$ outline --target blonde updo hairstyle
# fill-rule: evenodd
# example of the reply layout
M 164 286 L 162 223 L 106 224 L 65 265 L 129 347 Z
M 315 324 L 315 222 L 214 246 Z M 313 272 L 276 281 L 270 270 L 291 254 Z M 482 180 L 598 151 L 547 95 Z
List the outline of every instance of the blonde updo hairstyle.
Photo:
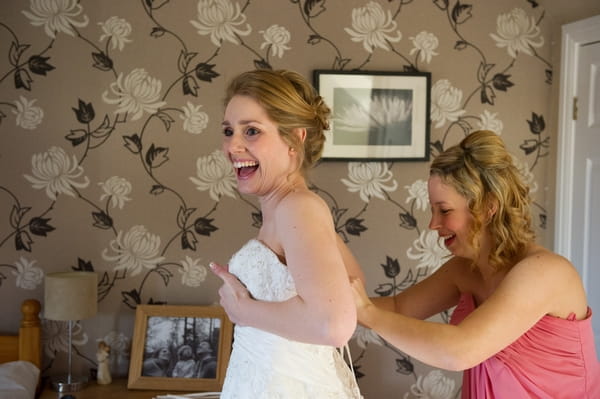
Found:
M 287 70 L 276 70 L 260 69 L 242 73 L 233 79 L 226 90 L 225 107 L 235 95 L 243 95 L 251 97 L 263 107 L 271 120 L 278 125 L 279 132 L 285 142 L 297 152 L 299 161 L 298 167 L 303 175 L 320 159 L 325 139 L 324 131 L 330 127 L 328 121 L 331 111 L 322 98 L 311 84 L 301 74 Z M 306 128 L 306 136 L 304 142 L 292 131 L 297 128 Z
M 534 241 L 535 235 L 531 227 L 530 202 L 529 187 L 524 183 L 521 173 L 514 164 L 512 156 L 508 153 L 503 142 L 499 136 L 491 131 L 481 130 L 469 134 L 459 144 L 449 148 L 435 158 L 430 168 L 430 175 L 440 177 L 444 183 L 452 187 L 462 196 L 467 199 L 469 208 L 473 218 L 471 233 L 471 241 L 478 254 L 480 246 L 476 238 L 482 229 L 487 228 L 492 238 L 492 246 L 488 261 L 493 268 L 498 271 L 510 268 L 526 249 L 527 245 Z M 490 209 L 497 208 L 492 215 Z

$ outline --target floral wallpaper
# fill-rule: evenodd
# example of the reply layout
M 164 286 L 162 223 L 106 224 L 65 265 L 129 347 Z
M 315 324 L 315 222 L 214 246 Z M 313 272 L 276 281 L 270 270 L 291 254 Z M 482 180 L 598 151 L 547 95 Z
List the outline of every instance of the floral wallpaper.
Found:
M 226 263 L 234 251 L 256 234 L 262 220 L 256 201 L 237 192 L 233 171 L 220 151 L 222 99 L 227 81 L 241 71 L 257 68 L 291 68 L 310 78 L 314 69 L 419 72 L 431 72 L 431 153 L 432 157 L 475 129 L 492 129 L 503 137 L 533 189 L 535 222 L 542 244 L 552 223 L 547 187 L 553 176 L 547 176 L 553 131 L 548 128 L 549 96 L 554 82 L 548 13 L 537 1 L 432 0 L 150 0 L 130 1 L 108 0 L 4 0 L 0 20 L 0 306 L 3 315 L 0 330 L 15 330 L 19 316 L 18 304 L 27 297 L 43 299 L 43 274 L 77 269 L 98 273 L 98 312 L 95 317 L 77 322 L 74 332 L 74 371 L 87 374 L 97 366 L 95 351 L 99 339 L 112 346 L 110 365 L 113 376 L 127 376 L 136 305 L 152 303 L 206 305 L 216 302 L 219 280 L 206 270 L 210 260 Z M 436 233 L 428 231 L 429 214 L 426 187 L 428 162 L 357 162 L 323 161 L 310 176 L 311 188 L 329 202 L 337 231 L 362 263 L 372 295 L 391 295 L 419 281 L 439 267 L 447 253 L 438 245 Z M 394 348 L 367 329 L 358 328 L 351 344 L 355 372 L 365 398 L 456 398 L 460 396 L 461 374 L 433 369 Z M 53 375 L 66 370 L 67 330 L 66 323 L 43 320 L 44 376 Z M 448 314 L 440 314 L 436 319 L 446 322 Z

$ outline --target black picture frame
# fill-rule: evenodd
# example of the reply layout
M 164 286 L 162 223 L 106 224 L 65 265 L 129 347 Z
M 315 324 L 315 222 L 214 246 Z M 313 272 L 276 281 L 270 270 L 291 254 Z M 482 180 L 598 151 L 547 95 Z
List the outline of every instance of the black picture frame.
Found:
M 329 130 L 325 132 L 326 138 L 322 159 L 326 161 L 330 160 L 349 161 L 429 161 L 430 113 L 430 100 L 431 74 L 427 72 L 357 71 L 346 71 L 318 69 L 313 71 L 313 84 L 332 111 Z

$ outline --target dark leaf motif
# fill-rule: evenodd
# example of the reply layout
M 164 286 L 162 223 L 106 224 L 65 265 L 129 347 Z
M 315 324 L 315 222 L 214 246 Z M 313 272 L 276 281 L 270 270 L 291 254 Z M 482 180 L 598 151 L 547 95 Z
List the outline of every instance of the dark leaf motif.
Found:
M 20 231 L 15 237 L 15 248 L 17 251 L 22 250 L 24 250 L 28 252 L 31 252 L 31 245 L 33 242 L 28 232 L 24 231 Z
M 465 4 L 461 4 L 458 0 L 453 8 L 452 13 L 452 19 L 457 25 L 462 24 L 472 17 L 471 11 L 472 9 L 472 5 Z
M 414 371 L 414 366 L 410 359 L 407 357 L 404 357 L 396 359 L 397 372 L 404 375 L 412 375 Z
M 344 58 L 340 58 L 336 56 L 335 60 L 334 61 L 334 65 L 333 69 L 338 70 L 343 70 L 346 66 L 351 60 L 352 59 Z
M 359 365 L 354 364 L 353 366 L 354 370 L 354 374 L 357 380 L 365 376 L 365 374 L 360 371 L 361 366 Z
M 78 263 L 77 267 L 72 266 L 72 270 L 77 271 L 83 271 L 94 272 L 94 268 L 92 262 L 90 261 L 86 261 L 78 257 Z
M 401 213 L 399 214 L 400 222 L 400 227 L 410 230 L 415 229 L 417 225 L 417 222 L 414 216 L 409 213 Z
M 252 226 L 253 227 L 257 228 L 261 228 L 262 226 L 263 221 L 262 216 L 262 212 L 252 212 L 251 216 L 253 221 Z
M 462 130 L 465 134 L 466 135 L 470 133 L 473 129 L 472 125 L 466 120 L 464 119 L 459 119 L 456 123 Z
M 350 234 L 356 236 L 360 236 L 360 232 L 361 233 L 367 230 L 368 228 L 361 223 L 365 220 L 363 219 L 353 218 L 349 218 L 345 224 L 346 231 Z
M 270 70 L 274 69 L 272 67 L 266 60 L 262 59 L 258 59 L 253 61 L 254 65 L 256 69 L 263 69 Z
M 110 279 L 107 272 L 103 272 L 101 276 L 97 286 L 98 292 L 98 300 L 99 302 L 103 300 L 110 292 L 111 286 Z
M 145 158 L 147 165 L 151 168 L 157 168 L 170 159 L 167 156 L 169 148 L 163 147 L 156 147 L 152 143 L 149 149 L 146 154 Z
M 170 0 L 146 0 L 146 3 L 149 8 L 154 10 L 160 8 L 166 4 L 169 3 Z
M 388 256 L 386 256 L 386 264 L 381 264 L 379 265 L 383 267 L 385 275 L 389 278 L 394 278 L 399 275 L 400 271 L 400 266 L 399 261 Z
M 7 277 L 5 274 L 1 273 L 0 274 L 0 287 L 4 281 L 5 279 L 6 281 Z
M 539 4 L 538 3 L 537 1 L 533 0 L 527 0 L 528 4 L 529 2 L 532 8 L 537 8 Z
M 189 231 L 186 231 L 182 234 L 181 239 L 181 246 L 183 250 L 190 249 L 196 251 L 197 247 L 196 246 L 197 242 L 198 242 L 193 232 Z
M 14 41 L 13 41 L 10 48 L 9 53 L 9 59 L 12 66 L 16 66 L 19 64 L 19 60 L 24 51 L 25 51 L 31 46 L 27 44 L 21 45 Z
M 468 47 L 468 42 L 467 42 L 463 40 L 459 40 L 455 42 L 454 49 L 459 51 L 464 50 Z
M 202 81 L 211 82 L 212 80 L 220 75 L 212 69 L 215 67 L 215 64 L 200 63 L 196 66 L 195 71 L 196 77 Z
M 540 215 L 539 213 L 539 227 L 543 229 L 546 229 L 547 225 L 547 216 L 545 213 L 541 213 Z
M 130 150 L 133 154 L 137 154 L 141 152 L 142 148 L 141 138 L 137 135 L 139 134 L 134 134 L 130 136 L 123 136 L 124 141 L 125 143 L 125 147 Z
M 182 84 L 183 95 L 191 95 L 197 97 L 198 94 L 198 90 L 199 86 L 196 80 L 193 76 L 187 76 L 183 79 Z
M 158 38 L 162 37 L 165 33 L 166 31 L 161 27 L 154 27 L 151 32 L 150 35 L 154 38 Z
M 34 55 L 29 58 L 28 62 L 28 66 L 31 72 L 36 74 L 45 76 L 48 71 L 55 69 L 55 67 L 51 65 L 47 62 L 51 57 L 43 57 L 38 55 Z
M 434 141 L 436 142 L 430 142 L 430 147 L 432 154 L 432 156 L 436 156 L 444 150 L 443 145 L 439 140 Z
M 86 141 L 87 137 L 87 133 L 85 130 L 81 129 L 78 129 L 74 130 L 70 130 L 69 134 L 65 136 L 66 139 L 70 141 L 73 147 L 74 147 L 81 144 Z
M 166 269 L 161 267 L 157 267 L 157 268 L 153 270 L 162 278 L 165 285 L 166 286 L 168 286 L 170 279 L 173 275 L 171 272 Z
M 322 13 L 326 11 L 325 4 L 326 0 L 306 0 L 303 7 L 305 15 L 309 18 L 314 18 L 318 16 Z
M 14 80 L 15 88 L 19 89 L 22 88 L 29 91 L 31 90 L 31 82 L 33 81 L 30 76 L 27 70 L 20 68 L 14 72 Z
M 184 228 L 185 227 L 190 215 L 194 213 L 196 210 L 196 208 L 185 208 L 181 206 L 180 206 L 178 211 L 177 218 L 177 223 L 180 228 Z
M 477 73 L 478 75 L 479 82 L 484 82 L 487 80 L 487 76 L 490 71 L 495 65 L 496 64 L 488 64 L 481 62 L 480 62 Z
M 187 70 L 188 66 L 190 62 L 198 53 L 194 52 L 185 52 L 183 49 L 180 53 L 178 60 L 178 65 L 179 71 L 183 74 L 185 74 Z
M 553 79 L 553 71 L 550 69 L 546 69 L 545 72 L 546 79 L 545 83 L 550 84 L 551 86 Z
M 542 133 L 545 129 L 545 124 L 544 117 L 533 112 L 532 113 L 532 119 L 526 121 L 528 122 L 531 133 L 538 135 Z
M 114 226 L 113 225 L 113 221 L 111 217 L 103 211 L 98 211 L 100 212 L 92 212 L 92 216 L 94 220 L 94 222 L 93 226 L 102 229 L 109 229 Z
M 94 62 L 92 66 L 102 71 L 109 71 L 113 69 L 113 62 L 111 58 L 106 54 L 103 52 L 98 53 L 96 52 L 92 52 L 92 57 Z
M 160 111 L 156 113 L 156 116 L 162 121 L 165 126 L 165 130 L 169 131 L 171 126 L 175 121 L 169 114 L 165 112 Z
M 153 185 L 150 191 L 150 193 L 154 195 L 158 195 L 162 194 L 165 190 L 165 187 L 161 185 Z
M 316 34 L 310 34 L 307 41 L 308 44 L 315 45 L 321 42 L 322 37 L 320 35 Z
M 141 304 L 141 298 L 137 289 L 134 289 L 130 291 L 122 291 L 121 294 L 123 299 L 123 303 L 132 309 L 136 309 L 137 305 Z
M 17 228 L 20 224 L 21 221 L 23 217 L 27 212 L 31 210 L 31 207 L 19 207 L 15 205 L 12 206 L 10 217 L 10 223 L 13 228 Z
M 52 219 L 48 218 L 35 217 L 30 220 L 29 225 L 29 229 L 32 234 L 40 236 L 46 236 L 46 234 L 56 229 L 47 223 Z
M 534 152 L 538 149 L 540 142 L 534 139 L 527 139 L 518 147 L 523 150 L 526 156 Z
M 107 114 L 105 116 L 100 126 L 92 132 L 92 136 L 96 137 L 97 138 L 102 138 L 108 136 L 114 129 L 114 128 L 110 126 L 110 120 Z
M 78 108 L 72 108 L 76 115 L 78 121 L 83 124 L 87 124 L 93 120 L 95 116 L 95 112 L 92 103 L 86 103 L 80 99 L 78 101 Z
M 493 86 L 498 90 L 505 91 L 514 85 L 509 79 L 511 75 L 501 74 L 503 73 L 499 73 L 495 75 L 494 76 L 492 82 Z
M 449 4 L 449 0 L 433 0 L 434 4 L 439 8 L 444 11 L 447 10 Z
M 377 288 L 374 290 L 378 295 L 383 297 L 392 295 L 394 292 L 394 285 L 390 283 L 386 283 L 382 284 L 379 284 Z
M 199 217 L 194 223 L 194 228 L 195 232 L 204 236 L 210 236 L 211 233 L 218 230 L 218 228 L 212 224 L 212 223 L 214 219 L 210 219 L 202 217 Z
M 480 95 L 480 99 L 482 104 L 487 104 L 494 105 L 495 97 L 496 97 L 492 87 L 491 86 L 486 84 L 481 86 Z

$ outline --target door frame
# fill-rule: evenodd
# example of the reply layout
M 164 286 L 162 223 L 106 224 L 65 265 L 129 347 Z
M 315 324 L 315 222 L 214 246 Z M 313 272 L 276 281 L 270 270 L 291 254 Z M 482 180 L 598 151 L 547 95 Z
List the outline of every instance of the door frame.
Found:
M 561 74 L 559 98 L 559 115 L 557 149 L 556 182 L 555 220 L 554 233 L 554 251 L 571 260 L 571 245 L 572 231 L 571 216 L 573 208 L 573 174 L 574 146 L 575 122 L 572 117 L 573 109 L 573 99 L 576 95 L 577 72 L 579 60 L 579 50 L 581 46 L 598 40 L 600 36 L 600 15 L 567 24 L 562 26 Z M 583 273 L 581 266 L 575 265 L 579 272 Z

